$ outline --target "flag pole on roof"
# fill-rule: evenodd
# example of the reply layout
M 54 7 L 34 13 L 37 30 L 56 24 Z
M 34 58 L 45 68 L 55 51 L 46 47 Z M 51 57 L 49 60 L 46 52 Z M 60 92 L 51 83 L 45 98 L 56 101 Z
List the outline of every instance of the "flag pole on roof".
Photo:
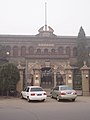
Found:
M 47 3 L 45 1 L 45 31 L 47 31 Z

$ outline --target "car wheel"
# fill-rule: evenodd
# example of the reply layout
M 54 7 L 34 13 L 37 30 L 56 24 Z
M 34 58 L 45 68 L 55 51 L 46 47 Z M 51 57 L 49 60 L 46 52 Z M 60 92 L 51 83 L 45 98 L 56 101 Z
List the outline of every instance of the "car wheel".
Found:
M 46 100 L 44 99 L 41 101 L 44 102 Z
M 57 98 L 56 98 L 59 103 L 60 99 L 58 95 L 57 94 Z
M 27 101 L 30 102 L 29 96 L 27 96 Z
M 74 100 L 76 99 L 72 99 L 72 102 L 76 101 Z

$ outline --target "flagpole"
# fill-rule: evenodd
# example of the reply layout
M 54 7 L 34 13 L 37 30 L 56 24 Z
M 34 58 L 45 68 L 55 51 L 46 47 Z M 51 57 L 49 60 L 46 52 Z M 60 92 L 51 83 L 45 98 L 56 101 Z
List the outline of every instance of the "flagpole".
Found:
M 47 3 L 45 1 L 45 31 L 47 31 Z

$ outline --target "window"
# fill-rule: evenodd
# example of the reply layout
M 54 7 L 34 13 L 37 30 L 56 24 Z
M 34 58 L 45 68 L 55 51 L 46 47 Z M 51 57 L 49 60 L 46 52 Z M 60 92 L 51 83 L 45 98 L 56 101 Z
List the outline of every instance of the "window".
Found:
M 73 56 L 76 57 L 77 55 L 77 48 L 75 46 L 73 49 Z
M 67 87 L 62 87 L 59 89 L 64 90 L 72 90 L 72 87 L 66 86 Z
M 44 49 L 44 54 L 48 54 L 48 49 Z
M 58 49 L 58 53 L 62 55 L 64 52 L 63 47 L 59 47 Z
M 13 49 L 13 56 L 16 57 L 18 56 L 18 46 L 14 46 Z
M 34 53 L 34 49 L 31 45 L 29 48 L 29 55 Z
M 51 49 L 51 53 L 54 54 L 55 53 L 55 49 Z
M 25 56 L 26 54 L 26 48 L 27 47 L 23 46 L 21 48 L 21 56 Z
M 70 47 L 66 47 L 66 54 L 70 56 L 71 55 L 71 51 Z
M 11 51 L 11 47 L 10 46 L 6 46 L 5 50 L 6 48 L 6 51 L 5 51 L 8 56 L 10 56 Z M 7 54 L 8 51 L 9 54 Z
M 43 91 L 43 89 L 41 88 L 31 88 L 31 92 L 38 91 Z
M 36 51 L 37 54 L 41 54 L 41 49 L 37 49 L 37 53 Z

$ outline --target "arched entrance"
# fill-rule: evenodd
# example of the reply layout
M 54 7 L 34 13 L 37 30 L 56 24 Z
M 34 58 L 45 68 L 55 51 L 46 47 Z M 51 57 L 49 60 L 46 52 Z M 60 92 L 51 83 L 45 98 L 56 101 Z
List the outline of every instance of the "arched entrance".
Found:
M 54 85 L 54 74 L 51 68 L 52 67 L 44 67 L 42 68 L 41 69 L 41 86 L 44 88 L 52 88 Z

